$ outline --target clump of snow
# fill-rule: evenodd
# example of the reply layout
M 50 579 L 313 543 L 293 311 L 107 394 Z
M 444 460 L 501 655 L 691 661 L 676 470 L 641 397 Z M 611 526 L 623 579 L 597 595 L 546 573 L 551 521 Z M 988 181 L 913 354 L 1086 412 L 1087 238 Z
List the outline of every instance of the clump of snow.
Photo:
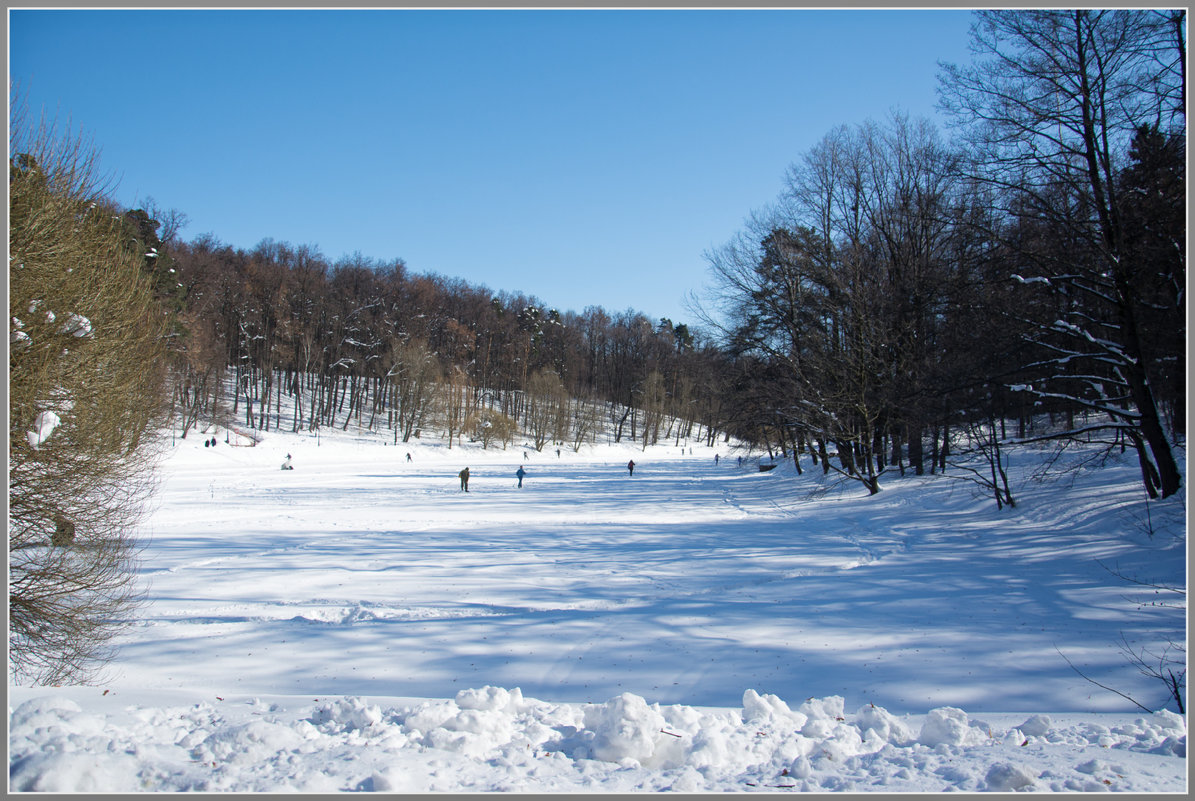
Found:
M 910 744 L 914 739 L 913 733 L 906 723 L 883 708 L 870 704 L 859 709 L 855 717 L 858 727 L 865 732 L 872 730 L 877 738 L 901 746 Z
M 312 717 L 312 723 L 318 728 L 326 732 L 353 731 L 366 730 L 380 723 L 382 719 L 381 712 L 377 706 L 367 704 L 359 698 L 353 697 L 330 701 L 323 704 L 316 709 Z
M 1033 786 L 1037 778 L 1023 768 L 1008 762 L 998 762 L 990 768 L 985 776 L 985 789 L 994 792 L 1008 792 L 1022 790 Z
M 1186 719 L 1184 716 L 1169 710 L 1164 709 L 1154 713 L 1150 722 L 1164 730 L 1182 734 L 1185 735 L 1187 731 Z
M 983 743 L 989 738 L 989 734 L 984 731 L 981 726 L 973 725 L 968 716 L 963 710 L 951 707 L 943 707 L 930 711 L 918 737 L 918 742 L 931 747 L 943 745 L 957 746 L 976 745 Z
M 514 691 L 488 686 L 478 689 L 461 690 L 454 700 L 458 707 L 465 710 L 482 710 L 487 711 L 502 710 L 517 711 L 522 703 L 522 693 L 517 687 Z
M 594 758 L 609 762 L 626 762 L 634 765 L 651 764 L 657 743 L 663 736 L 665 721 L 658 711 L 648 706 L 643 698 L 629 693 L 625 693 L 605 704 L 592 706 L 585 711 L 584 726 L 592 736 L 590 747 L 580 750 L 582 754 L 592 754 Z
M 39 413 L 34 420 L 33 428 L 27 432 L 26 437 L 31 448 L 38 450 L 54 432 L 61 422 L 60 416 L 54 411 L 47 410 Z
M 85 316 L 74 313 L 70 313 L 60 328 L 61 332 L 78 338 L 91 337 L 93 334 L 91 321 Z
M 1034 715 L 1017 727 L 1023 734 L 1038 737 L 1043 737 L 1047 735 L 1052 725 L 1052 719 L 1047 715 Z

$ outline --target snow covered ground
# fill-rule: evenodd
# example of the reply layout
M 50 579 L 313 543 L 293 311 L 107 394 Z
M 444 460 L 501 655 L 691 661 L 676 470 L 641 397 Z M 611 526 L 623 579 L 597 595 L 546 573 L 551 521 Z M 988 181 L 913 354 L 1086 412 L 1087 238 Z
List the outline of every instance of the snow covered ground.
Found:
M 1132 454 L 1097 470 L 1060 473 L 1082 454 L 1063 454 L 1050 481 L 1033 479 L 1044 459 L 1013 456 L 1015 508 L 999 511 L 970 484 L 938 478 L 888 478 L 879 496 L 785 464 L 767 474 L 725 447 L 603 445 L 580 452 L 388 443 L 385 436 L 324 430 L 319 436 L 269 432 L 257 447 L 204 446 L 196 433 L 169 448 L 142 558 L 149 598 L 103 683 L 95 687 L 9 688 L 10 789 L 20 791 L 589 791 L 872 791 L 1013 790 L 1183 792 L 1187 787 L 1185 719 L 1168 710 L 1165 689 L 1126 663 L 1123 644 L 1161 654 L 1169 642 L 1185 645 L 1185 608 L 1137 581 L 1186 587 L 1185 501 L 1145 504 Z M 1150 714 L 1080 676 L 1067 662 L 1156 711 Z M 469 493 L 460 492 L 457 471 L 470 467 Z M 521 490 L 513 473 L 521 464 L 529 472 Z M 295 470 L 278 469 L 290 452 Z

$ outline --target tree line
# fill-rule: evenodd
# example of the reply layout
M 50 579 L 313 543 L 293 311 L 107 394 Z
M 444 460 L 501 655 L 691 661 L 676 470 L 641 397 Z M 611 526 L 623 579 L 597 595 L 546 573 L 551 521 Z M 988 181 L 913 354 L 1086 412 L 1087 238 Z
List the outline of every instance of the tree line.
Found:
M 152 245 L 170 256 L 152 265 L 172 280 L 182 334 L 174 346 L 172 406 L 184 436 L 197 421 L 215 419 L 228 408 L 238 425 L 255 429 L 309 430 L 354 425 L 390 433 L 396 443 L 427 434 L 457 442 L 463 437 L 508 443 L 517 431 L 526 431 L 540 450 L 550 441 L 578 446 L 608 429 L 614 441 L 641 441 L 645 446 L 668 438 L 715 437 L 719 430 L 716 385 L 709 367 L 720 355 L 686 326 L 630 310 L 613 315 L 596 306 L 577 313 L 548 308 L 532 296 L 495 292 L 463 281 L 409 271 L 402 260 L 379 261 L 356 254 L 331 263 L 314 248 L 265 240 L 251 250 L 237 249 L 207 236 L 191 241 Z
M 1002 503 L 1012 503 L 1000 449 L 1036 439 L 1083 436 L 1137 452 L 1144 486 L 1151 497 L 1173 495 L 1182 483 L 1171 444 L 1185 437 L 1185 51 L 1183 11 L 980 11 L 972 28 L 972 65 L 942 65 L 940 96 L 957 134 L 951 141 L 929 122 L 902 115 L 832 130 L 789 169 L 784 193 L 729 243 L 708 255 L 717 290 L 703 319 L 717 329 L 738 370 L 736 407 L 798 457 L 803 453 L 878 492 L 886 468 L 920 473 L 946 468 L 957 439 L 990 466 L 975 476 Z

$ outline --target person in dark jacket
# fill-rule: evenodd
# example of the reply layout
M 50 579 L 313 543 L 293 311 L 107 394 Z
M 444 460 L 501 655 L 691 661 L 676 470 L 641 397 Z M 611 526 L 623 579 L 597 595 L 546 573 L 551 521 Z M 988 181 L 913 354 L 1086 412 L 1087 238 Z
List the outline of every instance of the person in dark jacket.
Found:
M 523 484 L 523 480 L 525 475 L 526 475 L 526 471 L 520 466 L 516 473 L 518 480 L 518 487 L 521 488 Z
M 461 484 L 461 490 L 468 492 L 469 468 L 466 468 L 459 472 L 459 476 Z
M 632 459 L 628 464 L 629 475 L 633 476 L 633 472 L 635 467 L 635 463 Z

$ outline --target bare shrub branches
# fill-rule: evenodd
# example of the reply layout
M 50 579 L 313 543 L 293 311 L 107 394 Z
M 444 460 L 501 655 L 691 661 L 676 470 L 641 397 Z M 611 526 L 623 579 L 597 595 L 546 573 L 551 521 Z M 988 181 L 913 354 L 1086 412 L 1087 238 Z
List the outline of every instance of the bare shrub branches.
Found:
M 58 683 L 91 679 L 110 655 L 112 639 L 137 604 L 135 525 L 153 484 L 148 471 L 154 451 L 146 436 L 162 422 L 165 320 L 118 212 L 107 200 L 96 167 L 95 152 L 84 142 L 44 124 L 30 130 L 19 112 L 12 118 L 10 178 L 10 338 L 9 547 L 10 677 L 23 681 Z

